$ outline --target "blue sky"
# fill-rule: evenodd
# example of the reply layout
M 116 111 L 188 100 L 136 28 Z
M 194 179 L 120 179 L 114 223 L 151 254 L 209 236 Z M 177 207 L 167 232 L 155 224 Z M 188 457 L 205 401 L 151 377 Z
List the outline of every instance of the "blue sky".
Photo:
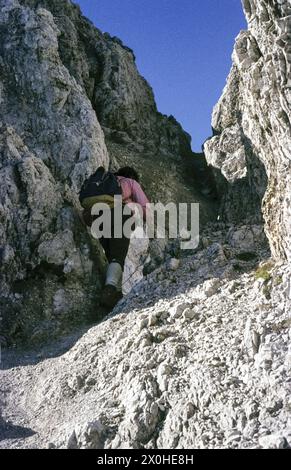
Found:
M 192 147 L 194 151 L 200 151 L 203 141 L 211 135 L 211 112 L 220 96 L 231 66 L 231 56 L 235 38 L 241 29 L 246 29 L 246 23 L 240 0 L 75 0 L 80 6 L 84 15 L 88 17 L 102 31 L 117 36 L 128 46 L 134 50 L 139 71 L 147 80 L 153 88 L 159 111 L 168 115 L 172 114 L 192 137 Z

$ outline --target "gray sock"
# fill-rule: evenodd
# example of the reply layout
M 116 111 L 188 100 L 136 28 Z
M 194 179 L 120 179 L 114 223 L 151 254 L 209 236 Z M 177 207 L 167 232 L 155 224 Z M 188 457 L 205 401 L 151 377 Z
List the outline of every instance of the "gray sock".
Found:
M 107 268 L 106 279 L 105 285 L 111 285 L 115 287 L 119 290 L 121 290 L 122 276 L 123 271 L 120 264 L 116 262 L 111 262 Z

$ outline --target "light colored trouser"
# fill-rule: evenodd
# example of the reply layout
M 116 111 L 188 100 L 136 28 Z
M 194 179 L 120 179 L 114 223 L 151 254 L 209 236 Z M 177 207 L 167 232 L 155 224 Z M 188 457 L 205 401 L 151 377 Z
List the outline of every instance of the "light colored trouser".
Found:
M 117 288 L 117 290 L 121 291 L 122 289 L 122 276 L 123 272 L 120 264 L 116 262 L 111 262 L 107 268 L 106 279 L 105 285 L 112 285 Z

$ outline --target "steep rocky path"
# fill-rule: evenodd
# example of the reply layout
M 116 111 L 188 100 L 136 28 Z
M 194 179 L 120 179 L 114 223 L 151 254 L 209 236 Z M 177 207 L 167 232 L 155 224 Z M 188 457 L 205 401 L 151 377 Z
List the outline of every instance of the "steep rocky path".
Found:
M 119 304 L 108 318 L 85 333 L 69 351 L 59 357 L 48 358 L 48 354 L 58 356 L 65 344 L 43 351 L 44 357 L 29 355 L 26 359 L 4 353 L 2 357 L 1 386 L 6 391 L 3 416 L 9 428 L 2 426 L 2 447 L 22 448 L 37 447 L 102 448 L 249 448 L 266 447 L 285 448 L 291 444 L 290 414 L 290 373 L 289 328 L 290 290 L 288 270 L 284 264 L 275 264 L 268 260 L 268 250 L 262 246 L 262 230 L 257 226 L 228 227 L 220 225 L 204 234 L 200 249 L 177 261 L 171 260 L 150 274 Z M 249 250 L 242 249 L 243 240 L 247 241 Z

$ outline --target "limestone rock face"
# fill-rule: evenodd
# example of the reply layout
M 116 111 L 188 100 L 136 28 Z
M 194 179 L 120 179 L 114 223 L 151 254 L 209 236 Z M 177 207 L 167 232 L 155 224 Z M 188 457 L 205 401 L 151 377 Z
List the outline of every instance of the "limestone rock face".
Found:
M 59 55 L 58 40 L 60 33 L 50 12 L 43 8 L 31 9 L 22 2 L 7 0 L 0 2 L 0 104 L 0 162 L 1 184 L 0 194 L 1 283 L 0 287 L 1 305 L 0 332 L 9 341 L 28 340 L 39 341 L 65 331 L 75 323 L 79 323 L 93 315 L 100 288 L 102 263 L 79 219 L 76 209 L 76 193 L 85 177 L 101 164 L 109 165 L 109 158 L 104 139 L 104 135 L 90 101 L 63 64 Z
M 8 341 L 12 339 L 17 341 L 29 338 L 32 342 L 44 340 L 64 332 L 74 324 L 83 322 L 93 316 L 92 308 L 96 302 L 100 288 L 102 264 L 102 258 L 93 253 L 92 244 L 72 205 L 71 194 L 68 188 L 66 195 L 65 188 L 59 179 L 55 178 L 47 165 L 24 145 L 23 141 L 12 127 L 1 125 L 0 151 L 1 159 L 0 175 L 1 181 L 0 197 L 1 247 L 0 251 L 1 265 L 0 269 L 1 275 L 0 293 L 1 299 L 1 333 Z
M 151 88 L 138 73 L 133 52 L 118 39 L 102 33 L 81 15 L 80 9 L 68 0 L 0 0 L 0 163 L 1 183 L 0 218 L 1 298 L 0 335 L 9 341 L 38 340 L 61 333 L 77 322 L 99 317 L 98 299 L 105 263 L 99 243 L 90 238 L 80 222 L 77 194 L 83 181 L 100 165 L 113 168 L 123 165 L 133 164 L 141 174 L 143 183 L 151 200 L 192 202 L 201 201 L 203 208 L 201 218 L 204 222 L 215 215 L 215 208 L 198 192 L 190 173 L 194 174 L 198 162 L 198 170 L 205 171 L 203 158 L 195 163 L 191 152 L 190 139 L 173 117 L 169 118 L 158 113 Z M 142 254 L 133 247 L 126 268 L 126 278 L 131 275 L 126 291 L 142 276 L 142 268 L 132 277 Z
M 158 112 L 151 86 L 138 72 L 133 51 L 123 44 L 121 40 L 99 30 L 81 14 L 79 7 L 68 0 L 23 0 L 22 3 L 34 9 L 41 7 L 51 12 L 59 32 L 58 41 L 58 50 L 63 64 L 89 99 L 105 134 L 106 143 L 110 158 L 110 166 L 114 169 L 126 165 L 133 165 L 138 171 L 151 200 L 165 202 L 196 201 L 202 204 L 202 222 L 208 220 L 210 216 L 215 216 L 215 209 L 203 199 L 197 190 L 203 181 L 210 192 L 212 187 L 204 156 L 191 152 L 191 138 L 182 128 L 173 116 L 168 117 Z
M 138 72 L 133 51 L 124 45 L 121 40 L 106 33 L 104 34 L 82 16 L 79 7 L 67 0 L 24 0 L 22 3 L 36 9 L 42 7 L 51 12 L 59 32 L 58 45 L 61 58 L 64 65 L 80 86 L 84 89 L 96 112 L 99 121 L 106 131 L 107 136 L 117 143 L 131 143 L 136 150 L 140 145 L 144 151 L 159 152 L 175 159 L 182 154 L 191 154 L 190 137 L 181 127 L 174 118 L 165 116 L 158 113 L 153 92 L 149 84 Z
M 15 129 L 27 145 L 59 178 L 72 184 L 78 189 L 84 178 L 99 164 L 108 164 L 108 156 L 101 128 L 97 120 L 96 115 L 89 100 L 63 64 L 59 54 L 58 39 L 61 34 L 54 21 L 52 14 L 46 9 L 39 7 L 34 10 L 15 0 L 4 0 L 0 2 L 1 12 L 1 120 Z
M 247 31 L 242 31 L 237 37 L 233 54 L 233 65 L 221 98 L 213 111 L 212 122 L 214 137 L 205 143 L 205 152 L 208 163 L 216 169 L 217 184 L 223 197 L 221 213 L 224 218 L 234 221 L 249 219 L 258 223 L 263 215 L 266 233 L 269 239 L 273 255 L 278 258 L 290 258 L 291 208 L 290 204 L 291 184 L 290 162 L 291 156 L 291 136 L 290 115 L 291 93 L 291 58 L 290 54 L 291 26 L 291 6 L 288 0 L 270 2 L 263 0 L 242 0 L 249 27 Z

